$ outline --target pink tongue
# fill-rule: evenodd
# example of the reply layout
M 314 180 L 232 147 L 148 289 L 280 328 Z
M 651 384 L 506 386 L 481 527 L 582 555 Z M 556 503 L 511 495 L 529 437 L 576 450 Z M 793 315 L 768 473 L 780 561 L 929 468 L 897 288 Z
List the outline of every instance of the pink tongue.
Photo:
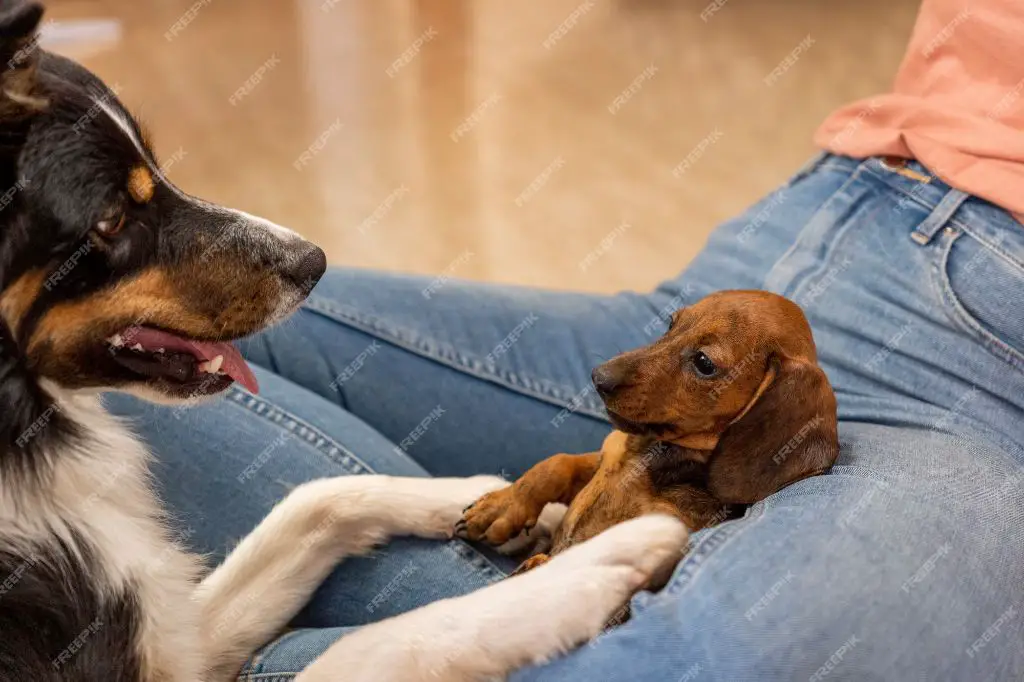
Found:
M 145 327 L 132 327 L 121 334 L 125 346 L 129 348 L 139 343 L 146 351 L 153 352 L 160 348 L 170 351 L 190 353 L 202 360 L 210 361 L 219 355 L 223 356 L 222 371 L 254 394 L 258 393 L 258 383 L 252 371 L 234 346 L 227 342 L 205 342 L 186 339 L 164 331 Z

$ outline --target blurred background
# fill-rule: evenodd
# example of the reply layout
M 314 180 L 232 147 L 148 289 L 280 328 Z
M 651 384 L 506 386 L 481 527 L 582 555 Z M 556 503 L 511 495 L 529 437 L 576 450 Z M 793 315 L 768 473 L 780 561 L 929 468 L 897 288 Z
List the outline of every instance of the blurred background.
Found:
M 166 173 L 186 191 L 272 219 L 321 244 L 332 263 L 599 292 L 650 287 L 681 269 L 701 247 L 711 229 L 781 183 L 812 154 L 811 135 L 821 120 L 837 105 L 887 89 L 900 61 L 918 4 L 915 0 L 773 0 L 49 0 L 45 46 L 80 60 L 106 81 L 146 125 Z M 776 78 L 769 75 L 800 45 L 800 58 Z

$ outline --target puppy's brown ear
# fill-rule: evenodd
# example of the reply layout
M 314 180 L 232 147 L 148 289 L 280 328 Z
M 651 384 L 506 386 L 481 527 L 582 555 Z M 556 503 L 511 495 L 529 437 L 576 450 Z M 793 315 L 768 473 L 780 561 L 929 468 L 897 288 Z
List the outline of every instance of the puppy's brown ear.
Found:
M 709 489 L 721 502 L 749 504 L 761 500 L 794 481 L 825 471 L 834 463 L 838 455 L 837 417 L 835 396 L 823 371 L 814 362 L 774 358 L 761 386 L 741 417 L 726 429 L 709 461 Z
M 16 0 L 9 2 L 0 0 L 0 121 L 22 118 L 46 107 L 46 101 L 36 94 L 36 73 L 38 61 L 38 26 L 44 10 L 38 3 Z

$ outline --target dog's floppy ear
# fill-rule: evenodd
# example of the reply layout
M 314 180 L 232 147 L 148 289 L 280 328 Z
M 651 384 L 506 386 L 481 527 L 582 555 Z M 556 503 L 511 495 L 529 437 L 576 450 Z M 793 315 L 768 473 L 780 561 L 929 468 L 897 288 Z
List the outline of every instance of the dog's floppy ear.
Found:
M 751 401 L 737 420 L 726 429 L 709 461 L 709 489 L 721 502 L 748 504 L 761 500 L 792 482 L 824 471 L 832 465 L 838 456 L 837 418 L 835 396 L 823 371 L 811 361 L 772 356 L 764 379 Z
M 38 40 L 37 29 L 43 13 L 42 5 L 32 2 L 0 0 L 0 120 L 23 117 L 46 107 L 46 101 L 36 94 L 36 73 L 38 61 Z
M 0 415 L 0 472 L 8 473 L 12 470 L 27 472 L 35 470 L 45 459 L 48 444 L 75 432 L 75 428 L 49 396 L 42 389 L 28 368 L 6 323 L 0 318 L 0 404 L 5 406 Z

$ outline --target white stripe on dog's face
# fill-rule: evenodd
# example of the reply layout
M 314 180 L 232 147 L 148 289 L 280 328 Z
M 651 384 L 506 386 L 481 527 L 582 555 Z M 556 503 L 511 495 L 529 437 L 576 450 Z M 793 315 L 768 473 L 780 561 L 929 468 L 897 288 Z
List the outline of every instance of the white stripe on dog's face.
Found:
M 216 206 L 219 209 L 227 211 L 239 220 L 244 220 L 254 225 L 264 229 L 287 243 L 303 240 L 301 236 L 289 228 L 282 226 L 264 218 L 250 214 L 244 211 L 221 206 Z M 181 192 L 168 181 L 167 183 L 175 192 Z M 207 206 L 215 206 L 207 202 L 202 202 Z M 188 198 L 195 200 L 193 197 Z
M 132 126 L 121 111 L 111 106 L 106 98 L 100 97 L 93 100 L 95 105 L 112 120 L 131 142 L 154 175 L 169 189 L 180 198 L 202 208 L 231 217 L 235 223 L 245 225 L 248 229 L 263 232 L 287 246 L 303 241 L 302 237 L 292 230 L 264 218 L 247 213 L 247 212 L 208 202 L 183 192 L 172 183 L 161 170 L 153 165 L 148 154 Z
M 176 187 L 153 163 L 150 156 L 126 114 L 106 98 L 93 97 L 94 104 L 113 121 L 135 148 L 156 179 L 179 198 L 209 215 L 228 220 L 222 236 L 230 240 L 233 236 L 241 242 L 254 239 L 279 253 L 283 263 L 298 264 L 314 246 L 292 230 L 266 219 L 240 210 L 209 202 L 189 194 Z M 275 324 L 289 315 L 304 299 L 307 292 L 296 290 L 283 297 L 267 321 L 268 325 Z

